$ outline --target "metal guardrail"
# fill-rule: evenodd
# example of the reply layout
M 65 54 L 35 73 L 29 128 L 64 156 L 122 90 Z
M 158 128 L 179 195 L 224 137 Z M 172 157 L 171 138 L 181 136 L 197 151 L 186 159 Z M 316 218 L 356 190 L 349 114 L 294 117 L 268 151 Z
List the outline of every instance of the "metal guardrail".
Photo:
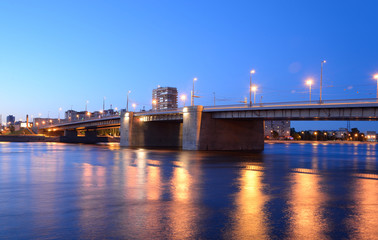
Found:
M 261 103 L 257 103 L 250 105 L 245 103 L 243 104 L 224 105 L 210 106 L 205 106 L 204 109 L 205 110 L 229 108 L 231 109 L 234 108 L 253 108 L 268 107 L 291 106 L 317 106 L 336 105 L 341 104 L 339 105 L 354 104 L 364 104 L 362 103 L 368 104 L 377 103 L 378 105 L 378 100 L 375 98 L 368 98 L 364 99 L 348 99 L 326 100 L 322 100 L 322 102 L 318 101 L 301 101 L 281 102 Z

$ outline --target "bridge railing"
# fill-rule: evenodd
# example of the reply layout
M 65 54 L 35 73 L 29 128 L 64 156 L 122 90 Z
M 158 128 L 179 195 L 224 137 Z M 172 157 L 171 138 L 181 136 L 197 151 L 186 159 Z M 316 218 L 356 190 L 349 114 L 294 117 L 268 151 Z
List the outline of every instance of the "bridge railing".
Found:
M 376 98 L 365 98 L 363 99 L 345 99 L 327 100 L 323 100 L 320 102 L 319 100 L 315 101 L 301 101 L 279 102 L 274 102 L 262 103 L 264 102 L 256 103 L 250 105 L 247 103 L 228 105 L 204 106 L 204 110 L 220 109 L 227 108 L 259 108 L 264 107 L 295 106 L 311 106 L 336 105 L 334 104 L 339 105 L 338 104 L 342 105 L 351 104 L 374 103 L 378 103 L 378 99 Z

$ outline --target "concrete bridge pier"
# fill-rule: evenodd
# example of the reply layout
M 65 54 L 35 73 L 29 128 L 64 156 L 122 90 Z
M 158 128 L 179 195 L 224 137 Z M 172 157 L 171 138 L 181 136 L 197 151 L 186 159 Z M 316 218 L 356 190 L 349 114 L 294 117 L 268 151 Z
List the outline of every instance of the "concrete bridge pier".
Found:
M 120 146 L 125 147 L 130 147 L 131 145 L 131 130 L 133 126 L 133 112 L 127 112 L 123 111 L 122 113 L 121 111 L 120 126 Z
M 192 106 L 184 108 L 183 117 L 183 127 L 182 148 L 184 150 L 199 150 L 200 148 L 200 135 L 201 125 L 203 106 Z
M 216 151 L 220 150 L 231 151 L 252 151 L 261 152 L 264 148 L 264 121 L 260 119 L 228 119 L 214 118 L 211 112 L 203 112 L 203 106 L 195 106 L 186 108 L 183 114 L 183 127 L 182 150 L 207 150 Z

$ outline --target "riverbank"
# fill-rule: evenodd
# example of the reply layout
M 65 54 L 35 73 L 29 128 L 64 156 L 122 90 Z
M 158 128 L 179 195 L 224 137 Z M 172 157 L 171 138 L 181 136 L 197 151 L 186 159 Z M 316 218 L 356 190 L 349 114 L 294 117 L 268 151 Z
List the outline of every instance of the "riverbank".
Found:
M 279 143 L 284 144 L 289 144 L 293 143 L 302 144 L 315 144 L 313 143 L 320 144 L 377 144 L 377 142 L 370 142 L 364 141 L 366 142 L 358 141 L 307 141 L 299 140 L 301 141 L 291 140 L 265 140 L 264 142 L 267 144 Z
M 58 142 L 60 141 L 59 137 L 48 137 L 41 135 L 0 135 L 0 142 Z
M 78 137 L 71 139 L 66 139 L 65 137 L 55 136 L 33 135 L 0 135 L 0 142 L 55 142 L 76 143 L 87 143 L 108 142 L 118 142 L 120 141 L 119 137 L 98 137 L 94 139 L 92 139 L 84 137 Z

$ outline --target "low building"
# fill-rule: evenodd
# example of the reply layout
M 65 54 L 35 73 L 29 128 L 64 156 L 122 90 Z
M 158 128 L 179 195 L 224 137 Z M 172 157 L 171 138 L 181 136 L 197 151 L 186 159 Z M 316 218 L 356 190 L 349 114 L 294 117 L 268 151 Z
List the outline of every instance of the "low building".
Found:
M 33 121 L 33 127 L 38 128 L 39 128 L 60 123 L 61 122 L 60 119 L 52 118 L 34 118 Z
M 376 142 L 377 136 L 376 131 L 367 131 L 366 134 L 366 140 L 370 142 Z

